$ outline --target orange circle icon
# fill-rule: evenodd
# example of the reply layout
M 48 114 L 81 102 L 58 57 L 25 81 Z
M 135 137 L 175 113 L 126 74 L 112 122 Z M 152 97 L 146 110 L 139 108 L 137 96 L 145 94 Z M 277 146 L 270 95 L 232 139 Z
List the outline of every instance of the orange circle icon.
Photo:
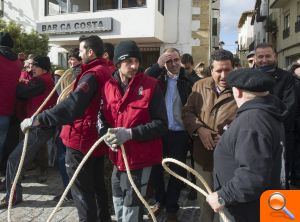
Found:
M 279 211 L 277 210 L 281 210 L 285 207 L 286 203 L 285 197 L 280 193 L 278 192 L 276 192 L 272 194 L 269 199 L 269 206 L 274 210 Z

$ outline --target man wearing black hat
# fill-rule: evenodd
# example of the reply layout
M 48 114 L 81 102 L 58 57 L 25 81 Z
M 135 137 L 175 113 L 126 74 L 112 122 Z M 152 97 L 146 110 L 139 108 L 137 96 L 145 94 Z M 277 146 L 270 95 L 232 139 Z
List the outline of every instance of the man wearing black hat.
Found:
M 9 34 L 5 32 L 0 32 L 0 96 L 0 105 L 1 103 L 0 110 L 0 162 L 1 162 L 4 145 L 7 133 L 10 123 L 10 116 L 12 116 L 14 111 L 14 107 L 16 100 L 16 89 L 18 81 L 21 71 L 22 65 L 18 59 L 17 55 L 11 49 L 13 46 L 13 41 Z
M 236 119 L 231 123 L 229 127 L 224 133 L 214 152 L 214 185 L 216 192 L 209 195 L 206 200 L 217 213 L 222 208 L 230 221 L 243 222 L 259 222 L 259 200 L 260 196 L 265 190 L 272 189 L 282 189 L 285 177 L 282 162 L 282 155 L 284 147 L 284 131 L 283 120 L 286 114 L 286 109 L 282 102 L 274 96 L 268 93 L 274 85 L 274 80 L 268 75 L 254 69 L 241 69 L 231 72 L 227 79 L 227 83 L 232 88 L 234 97 L 238 107 Z
M 164 100 L 157 80 L 144 74 L 139 69 L 141 58 L 140 50 L 134 41 L 122 41 L 116 46 L 114 54 L 114 62 L 118 68 L 113 74 L 111 79 L 105 84 L 102 99 L 101 113 L 100 117 L 104 117 L 105 121 L 100 118 L 98 127 L 101 135 L 109 128 L 107 132 L 105 141 L 111 149 L 109 151 L 109 156 L 114 165 L 111 181 L 112 187 L 113 200 L 117 221 L 129 222 L 139 222 L 143 221 L 143 206 L 141 202 L 138 198 L 129 181 L 119 145 L 123 144 L 125 148 L 130 170 L 134 181 L 143 196 L 145 196 L 152 166 L 156 164 L 160 164 L 162 159 L 162 144 L 161 137 L 167 132 L 167 114 Z
M 50 70 L 51 65 L 49 57 L 43 56 L 38 56 L 33 59 L 33 68 L 32 66 L 33 75 L 32 79 L 28 80 L 28 82 L 20 82 L 17 87 L 16 93 L 18 99 L 23 100 L 24 102 L 25 117 L 30 118 L 43 102 L 49 94 L 54 87 L 54 83 L 51 75 Z M 46 143 L 50 139 L 53 134 L 55 129 L 52 127 L 45 127 L 43 128 L 36 128 L 29 132 L 28 144 L 27 149 L 27 154 L 24 161 L 25 166 L 34 159 L 37 153 Z M 5 198 L 1 200 L 0 204 L 0 208 L 7 207 L 9 197 L 11 188 L 17 169 L 20 159 L 22 151 L 24 140 L 22 140 L 9 156 L 7 161 L 6 176 L 6 187 L 7 193 Z M 16 204 L 22 201 L 22 189 L 20 181 L 17 185 L 13 204 Z M 43 109 L 44 110 L 49 108 L 53 106 L 56 102 L 57 97 L 55 94 L 47 103 Z

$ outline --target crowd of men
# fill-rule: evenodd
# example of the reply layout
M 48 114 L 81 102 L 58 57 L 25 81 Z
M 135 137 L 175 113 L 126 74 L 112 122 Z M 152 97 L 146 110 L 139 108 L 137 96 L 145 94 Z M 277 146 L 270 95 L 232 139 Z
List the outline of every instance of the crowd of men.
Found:
M 4 169 L 5 180 L 1 184 L 7 196 L 0 201 L 0 207 L 7 207 L 9 195 L 13 195 L 13 206 L 22 201 L 22 188 L 20 179 L 14 194 L 9 194 L 15 176 L 25 140 L 21 139 L 13 146 L 9 134 L 16 115 L 23 133 L 29 133 L 27 153 L 23 167 L 28 167 L 45 147 L 49 138 L 55 138 L 57 146 L 57 161 L 63 184 L 65 188 L 78 166 L 93 144 L 101 137 L 105 138 L 85 164 L 66 198 L 67 201 L 72 200 L 77 208 L 79 221 L 111 221 L 108 196 L 104 177 L 106 170 L 105 158 L 109 158 L 113 167 L 111 174 L 111 188 L 114 211 L 118 222 L 137 222 L 143 220 L 144 206 L 138 198 L 129 181 L 120 147 L 123 143 L 126 152 L 130 170 L 134 181 L 144 198 L 150 186 L 154 191 L 156 203 L 152 209 L 155 215 L 166 213 L 167 222 L 177 222 L 178 202 L 183 183 L 172 176 L 166 182 L 161 162 L 163 158 L 170 157 L 185 163 L 190 151 L 192 167 L 203 176 L 214 192 L 205 198 L 202 194 L 190 191 L 189 199 L 197 198 L 201 210 L 200 221 L 206 222 L 223 221 L 216 213 L 222 210 L 230 221 L 243 222 L 259 221 L 259 197 L 267 189 L 288 189 L 292 186 L 300 188 L 300 148 L 299 144 L 300 114 L 300 63 L 294 64 L 289 72 L 279 68 L 276 61 L 276 53 L 273 46 L 265 43 L 257 45 L 256 49 L 247 56 L 250 68 L 241 68 L 233 54 L 225 50 L 217 50 L 212 53 L 208 67 L 202 62 L 195 66 L 191 54 L 181 54 L 177 48 L 168 48 L 163 51 L 155 64 L 145 70 L 141 68 L 142 58 L 140 50 L 135 42 L 130 40 L 122 41 L 115 46 L 104 42 L 96 35 L 79 37 L 79 47 L 69 51 L 69 69 L 52 72 L 49 56 L 29 55 L 24 65 L 13 51 L 13 40 L 8 33 L 0 33 L 0 124 L 0 160 Z M 50 98 L 40 113 L 33 116 L 58 81 L 62 82 L 56 94 Z M 186 177 L 186 171 L 176 165 L 170 164 L 170 168 L 178 174 Z M 203 188 L 202 184 L 191 177 L 192 181 Z M 20 130 L 13 128 L 15 135 Z

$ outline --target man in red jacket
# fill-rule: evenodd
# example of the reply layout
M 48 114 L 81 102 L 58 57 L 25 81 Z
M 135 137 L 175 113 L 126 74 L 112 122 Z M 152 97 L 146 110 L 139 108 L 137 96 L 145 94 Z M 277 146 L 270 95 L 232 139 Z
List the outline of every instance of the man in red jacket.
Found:
M 33 78 L 27 82 L 20 82 L 17 87 L 16 93 L 18 98 L 24 100 L 24 105 L 25 113 L 26 117 L 31 117 L 34 113 L 39 107 L 48 95 L 53 88 L 54 84 L 52 77 L 49 71 L 51 66 L 49 57 L 39 56 L 34 58 L 33 63 Z M 29 134 L 27 150 L 27 154 L 24 161 L 24 166 L 25 166 L 34 159 L 37 153 L 51 137 L 53 134 L 55 129 L 52 127 L 45 127 L 43 128 L 36 128 L 30 131 Z M 7 161 L 6 174 L 6 188 L 7 192 L 5 197 L 0 201 L 0 208 L 7 207 L 9 197 L 12 184 L 16 174 L 22 151 L 24 140 L 22 140 L 13 151 L 9 156 Z M 16 191 L 14 194 L 14 205 L 22 201 L 22 191 L 21 182 L 17 183 Z M 52 97 L 45 106 L 44 109 L 49 108 L 55 104 L 57 96 L 52 96 Z
M 16 89 L 22 66 L 21 62 L 18 60 L 18 56 L 11 49 L 13 46 L 13 41 L 9 34 L 4 32 L 0 32 L 0 96 L 0 102 L 1 106 L 0 107 L 0 162 L 1 162 L 3 150 L 3 146 L 6 138 L 7 132 L 9 127 L 10 117 L 13 113 L 16 99 Z
M 143 220 L 143 207 L 128 179 L 121 151 L 118 146 L 124 143 L 130 169 L 135 183 L 143 196 L 145 196 L 148 182 L 152 166 L 156 164 L 160 164 L 162 159 L 162 143 L 161 138 L 167 131 L 167 114 L 164 99 L 157 80 L 139 71 L 139 66 L 141 58 L 140 51 L 135 42 L 131 41 L 122 41 L 116 46 L 114 56 L 114 62 L 118 68 L 113 74 L 112 78 L 105 84 L 103 91 L 101 111 L 101 115 L 105 119 L 98 121 L 101 123 L 99 127 L 100 133 L 109 127 L 105 141 L 111 149 L 109 151 L 110 158 L 114 165 L 112 177 L 112 188 L 113 200 L 117 221 L 129 222 L 137 222 Z
M 108 66 L 110 70 L 111 74 L 116 70 L 116 68 L 113 62 L 114 52 L 114 45 L 110 43 L 104 43 L 104 52 L 102 56 L 102 58 L 106 59 Z
M 22 122 L 21 126 L 24 131 L 33 126 L 59 126 L 63 125 L 60 136 L 63 143 L 67 148 L 65 157 L 67 174 L 71 178 L 80 163 L 93 144 L 98 140 L 98 135 L 96 127 L 97 115 L 100 108 L 100 103 L 101 97 L 100 93 L 105 83 L 111 76 L 107 67 L 107 62 L 101 57 L 103 53 L 103 41 L 95 34 L 90 36 L 83 36 L 78 40 L 80 41 L 79 48 L 83 64 L 81 73 L 76 78 L 73 90 L 68 97 L 54 107 L 41 113 L 34 119 L 27 119 Z M 103 165 L 104 161 L 104 156 L 107 152 L 107 148 L 103 145 L 96 149 L 92 155 L 85 164 L 76 179 L 71 189 L 73 200 L 78 211 L 79 221 L 84 222 L 104 221 L 106 222 L 111 220 L 108 208 L 107 195 L 104 182 L 104 169 Z

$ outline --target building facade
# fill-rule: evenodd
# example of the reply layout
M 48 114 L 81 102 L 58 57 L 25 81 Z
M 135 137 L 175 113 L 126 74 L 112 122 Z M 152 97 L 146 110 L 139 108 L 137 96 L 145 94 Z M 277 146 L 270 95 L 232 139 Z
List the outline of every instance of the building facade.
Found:
M 253 41 L 248 47 L 248 51 L 253 50 L 257 44 L 265 42 L 270 43 L 274 46 L 278 54 L 278 66 L 287 69 L 293 63 L 299 59 L 300 59 L 300 0 L 256 0 L 254 11 L 251 22 L 251 24 L 253 27 L 254 33 L 249 32 L 248 37 L 244 37 L 250 39 L 253 34 Z M 243 32 L 245 36 L 247 35 L 247 32 Z
M 278 62 L 279 66 L 287 68 L 293 63 L 300 59 L 300 0 L 270 0 L 270 8 L 276 10 L 276 18 L 277 30 L 275 42 L 278 55 Z
M 255 40 L 254 31 L 254 27 L 251 23 L 254 12 L 252 11 L 247 11 L 243 12 L 239 20 L 238 29 L 238 44 L 237 53 L 243 67 L 246 67 L 248 63 L 246 57 L 249 51 L 249 49 Z
M 195 4 L 195 0 L 41 0 L 37 1 L 33 0 L 1 0 L 2 6 L 3 18 L 6 20 L 13 20 L 23 25 L 25 29 L 29 31 L 33 29 L 41 33 L 49 35 L 49 43 L 51 47 L 49 54 L 52 63 L 63 66 L 67 66 L 67 54 L 68 50 L 78 46 L 78 40 L 81 35 L 87 35 L 94 34 L 98 35 L 106 42 L 110 42 L 116 45 L 120 40 L 130 39 L 136 41 L 142 52 L 142 60 L 145 67 L 155 62 L 163 50 L 168 47 L 174 47 L 178 49 L 183 53 L 191 53 L 197 61 L 204 57 L 208 58 L 209 54 L 202 56 L 210 51 L 199 53 L 197 51 L 202 44 L 200 38 L 194 35 L 194 31 L 200 29 L 200 21 L 196 19 L 200 14 L 200 4 Z M 209 20 L 210 13 L 206 19 Z M 208 8 L 211 7 L 208 1 Z M 210 36 L 208 32 L 206 36 Z M 210 29 L 205 30 L 209 32 Z

